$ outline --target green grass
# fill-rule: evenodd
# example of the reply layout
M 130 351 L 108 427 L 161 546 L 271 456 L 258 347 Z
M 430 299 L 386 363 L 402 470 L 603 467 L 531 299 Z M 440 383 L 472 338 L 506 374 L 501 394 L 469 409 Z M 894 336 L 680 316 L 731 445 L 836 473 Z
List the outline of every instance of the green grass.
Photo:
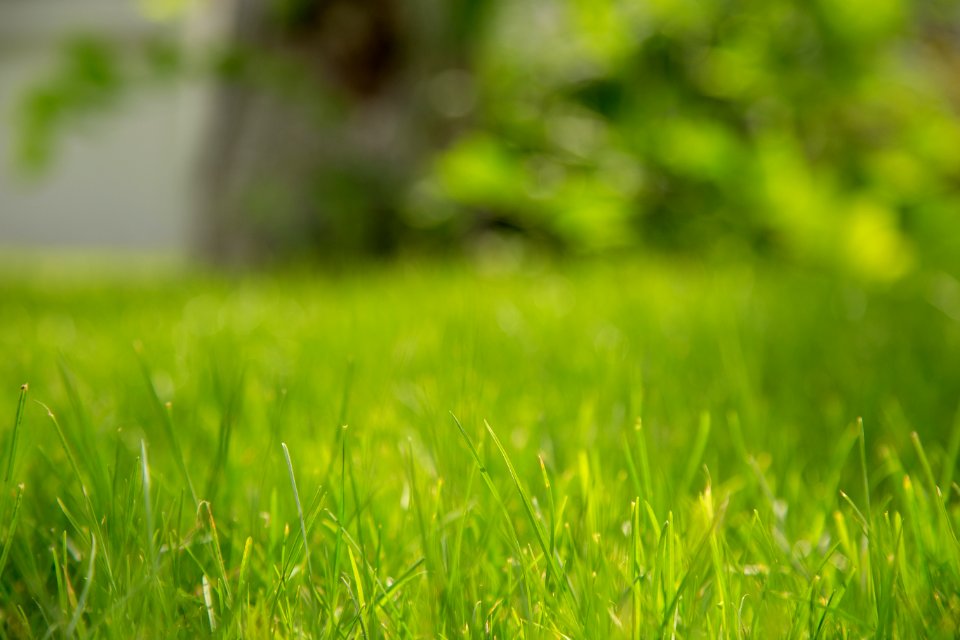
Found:
M 240 279 L 137 275 L 126 278 L 10 271 L 0 279 L 0 467 L 0 630 L 6 637 L 284 637 L 709 638 L 954 637 L 960 634 L 960 492 L 955 481 L 960 435 L 960 332 L 957 282 L 941 273 L 882 289 L 769 267 L 712 272 L 628 263 L 493 271 L 467 266 L 410 265 L 340 276 L 278 275 Z

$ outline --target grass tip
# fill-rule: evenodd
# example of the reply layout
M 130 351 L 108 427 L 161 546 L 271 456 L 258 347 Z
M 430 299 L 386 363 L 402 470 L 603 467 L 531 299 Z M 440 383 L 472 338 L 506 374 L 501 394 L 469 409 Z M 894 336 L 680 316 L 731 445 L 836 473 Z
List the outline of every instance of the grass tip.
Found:
M 55 416 L 49 406 L 35 399 L 34 402 L 43 408 L 47 413 L 48 417 L 55 420 Z
M 212 519 L 212 514 L 210 505 L 209 501 L 204 499 L 200 499 L 197 504 L 196 515 L 196 520 L 200 521 L 202 511 L 205 507 L 209 515 Z
M 23 392 L 24 392 L 28 391 L 29 387 L 29 385 L 28 383 L 24 383 L 20 386 L 20 390 Z

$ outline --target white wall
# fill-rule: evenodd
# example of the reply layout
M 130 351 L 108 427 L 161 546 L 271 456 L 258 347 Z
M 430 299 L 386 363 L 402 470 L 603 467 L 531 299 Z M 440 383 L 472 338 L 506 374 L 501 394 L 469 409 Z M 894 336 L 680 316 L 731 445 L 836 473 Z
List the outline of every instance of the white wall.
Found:
M 133 0 L 0 0 L 0 211 L 0 250 L 56 248 L 145 250 L 183 254 L 191 244 L 191 176 L 205 105 L 203 89 L 175 87 L 133 93 L 117 108 L 84 121 L 61 140 L 52 167 L 38 178 L 28 179 L 12 162 L 11 144 L 15 134 L 13 114 L 22 91 L 49 69 L 55 58 L 57 44 L 64 35 L 75 33 L 101 33 L 134 40 L 158 28 L 140 17 Z

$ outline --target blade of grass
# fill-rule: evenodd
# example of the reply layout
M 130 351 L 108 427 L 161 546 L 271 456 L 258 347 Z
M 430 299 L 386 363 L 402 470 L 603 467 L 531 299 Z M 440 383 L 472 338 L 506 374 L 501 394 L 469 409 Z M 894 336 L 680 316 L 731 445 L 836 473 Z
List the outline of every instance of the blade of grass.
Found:
M 201 583 L 202 589 L 202 593 L 205 609 L 207 613 L 211 634 L 217 632 L 217 625 L 211 590 L 210 584 L 206 574 L 203 574 Z
M 8 447 L 7 456 L 7 461 L 4 479 L 5 484 L 9 484 L 12 479 L 18 441 L 24 412 L 25 404 L 28 388 L 28 384 L 24 383 L 20 388 L 20 393 L 10 442 Z
M 13 539 L 19 522 L 24 490 L 24 484 L 19 485 L 10 520 L 6 530 L 6 535 L 0 555 L 0 577 L 1 579 L 12 548 Z
M 91 533 L 91 545 L 90 554 L 84 587 L 78 600 L 71 619 L 66 631 L 67 637 L 72 637 L 81 619 L 90 591 L 94 579 L 95 571 L 95 564 L 97 548 L 96 536 Z
M 531 501 L 523 486 L 508 454 L 495 432 L 488 422 L 484 421 L 485 427 L 506 464 L 508 471 L 519 494 L 528 520 L 533 528 L 539 545 L 543 553 L 554 578 L 561 587 L 576 603 L 576 599 L 570 587 L 566 576 L 556 558 L 551 551 L 541 524 L 537 517 Z
M 201 509 L 205 509 L 207 514 L 207 520 L 210 532 L 210 539 L 209 544 L 214 554 L 224 592 L 227 608 L 232 607 L 232 593 L 230 589 L 229 582 L 215 519 L 212 512 L 212 507 L 209 501 L 205 500 L 201 502 Z M 199 509 L 197 515 L 199 519 Z
M 307 531 L 302 507 L 296 482 L 291 458 L 286 442 L 281 442 L 282 447 L 289 475 L 289 478 L 297 510 L 304 550 L 305 560 L 308 576 L 312 576 L 312 570 L 310 556 L 310 552 L 307 539 Z
M 142 438 L 140 441 L 141 457 L 141 465 L 142 483 L 149 553 L 150 555 L 151 568 L 155 573 L 157 566 L 157 557 L 154 540 L 154 525 L 152 507 L 151 503 L 150 474 L 145 442 Z
M 958 553 L 956 551 L 960 545 L 955 532 L 949 515 L 946 510 L 944 502 L 945 499 L 941 490 L 936 484 L 932 468 L 928 460 L 918 434 L 914 431 L 911 435 L 911 439 L 919 460 L 930 490 L 932 494 L 932 498 L 936 506 L 937 514 L 942 526 L 948 533 L 953 544 L 952 547 L 955 551 L 952 555 L 954 560 L 957 560 Z
M 865 431 L 862 417 L 857 419 L 859 436 L 859 446 L 861 474 L 864 492 L 865 508 L 865 514 L 867 523 L 872 527 L 873 523 L 873 517 L 871 505 L 870 490 L 867 459 L 865 441 Z
M 508 510 L 488 470 L 480 457 L 479 452 L 456 416 L 451 413 L 452 416 L 475 461 L 485 483 L 506 517 L 506 521 L 511 533 L 511 540 L 514 544 L 517 554 L 521 553 L 521 549 L 517 535 L 511 518 Z
M 363 581 L 352 549 L 349 545 L 347 549 L 355 585 L 355 589 L 360 607 L 360 611 L 359 613 L 366 609 L 367 604 L 363 588 Z
M 711 429 L 711 417 L 709 412 L 701 412 L 697 434 L 691 449 L 686 468 L 679 488 L 681 495 L 686 494 L 689 490 L 700 467 L 706 448 L 708 442 Z

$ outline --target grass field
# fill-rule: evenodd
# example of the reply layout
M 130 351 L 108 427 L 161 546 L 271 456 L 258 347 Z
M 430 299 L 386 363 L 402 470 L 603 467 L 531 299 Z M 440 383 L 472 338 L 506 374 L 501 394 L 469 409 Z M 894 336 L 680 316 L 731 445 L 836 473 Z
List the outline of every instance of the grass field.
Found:
M 705 270 L 628 263 L 560 267 L 528 264 L 516 270 L 428 264 L 366 269 L 351 275 L 264 275 L 235 280 L 208 276 L 112 276 L 12 269 L 0 278 L 0 474 L 0 629 L 6 637 L 293 637 L 698 638 L 956 637 L 960 632 L 960 491 L 955 481 L 960 435 L 960 285 L 948 276 L 925 276 L 882 289 L 769 267 Z

